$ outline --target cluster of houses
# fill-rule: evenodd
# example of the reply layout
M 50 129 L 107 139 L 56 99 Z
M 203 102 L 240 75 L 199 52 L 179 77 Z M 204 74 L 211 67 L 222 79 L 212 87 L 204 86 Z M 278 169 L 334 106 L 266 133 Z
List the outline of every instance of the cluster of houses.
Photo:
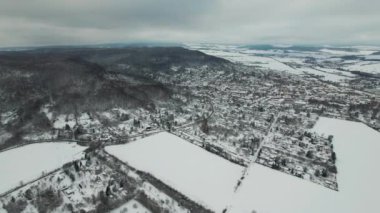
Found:
M 332 142 L 328 139 L 316 134 L 311 131 L 319 116 L 323 116 L 360 121 L 376 129 L 380 127 L 380 106 L 378 97 L 370 93 L 356 90 L 349 87 L 330 84 L 313 79 L 290 75 L 285 73 L 268 71 L 258 71 L 242 66 L 239 74 L 226 71 L 205 72 L 200 69 L 189 68 L 182 72 L 156 74 L 157 80 L 164 84 L 171 84 L 176 92 L 172 96 L 172 101 L 157 102 L 152 109 L 139 108 L 135 109 L 125 109 L 117 108 L 104 112 L 83 113 L 75 116 L 57 117 L 52 119 L 53 125 L 52 133 L 56 138 L 78 140 L 91 143 L 99 141 L 107 144 L 124 143 L 157 131 L 169 131 L 211 152 L 238 164 L 247 166 L 254 155 L 259 154 L 257 162 L 264 165 L 311 181 L 332 189 L 337 190 L 335 158 Z

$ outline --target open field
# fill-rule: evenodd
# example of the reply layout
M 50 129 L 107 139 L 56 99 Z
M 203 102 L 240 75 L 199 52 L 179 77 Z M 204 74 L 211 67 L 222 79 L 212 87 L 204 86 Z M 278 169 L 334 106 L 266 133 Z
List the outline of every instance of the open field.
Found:
M 25 146 L 0 153 L 0 169 L 1 173 L 0 178 L 0 193 L 3 193 L 19 185 L 37 178 L 44 173 L 49 172 L 61 166 L 66 163 L 82 157 L 82 151 L 87 147 L 82 147 L 72 143 L 39 143 Z
M 126 162 L 138 169 L 151 173 L 152 175 L 178 190 L 190 198 L 218 212 L 222 211 L 233 195 L 234 188 L 244 168 L 206 151 L 178 137 L 166 132 L 164 132 L 140 140 L 135 142 L 123 145 L 118 145 L 106 147 L 106 151 Z
M 288 213 L 314 212 L 318 213 L 322 212 L 327 213 L 343 212 L 347 213 L 352 212 L 363 212 L 374 213 L 380 211 L 379 203 L 380 199 L 377 193 L 380 189 L 380 170 L 377 164 L 380 160 L 378 152 L 380 148 L 380 133 L 360 123 L 327 118 L 320 118 L 313 130 L 319 133 L 329 135 L 334 135 L 333 144 L 337 154 L 338 180 L 339 188 L 338 192 L 324 188 L 304 180 L 256 164 L 250 167 L 249 175 L 244 181 L 241 189 L 233 200 L 233 204 L 230 212 L 250 212 L 254 210 L 258 212 L 273 213 L 277 212 Z
M 111 211 L 111 213 L 150 213 L 152 212 L 147 209 L 141 204 L 137 201 L 135 200 L 131 200 L 127 202 L 127 203 L 116 209 Z

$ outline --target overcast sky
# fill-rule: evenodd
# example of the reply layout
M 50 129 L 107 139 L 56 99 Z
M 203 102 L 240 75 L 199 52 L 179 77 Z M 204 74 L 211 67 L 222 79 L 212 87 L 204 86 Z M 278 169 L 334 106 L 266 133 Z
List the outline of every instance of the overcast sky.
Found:
M 260 44 L 303 44 L 380 45 L 380 0 L 0 0 L 0 47 L 11 46 L 81 44 L 158 41 L 165 42 L 239 43 Z

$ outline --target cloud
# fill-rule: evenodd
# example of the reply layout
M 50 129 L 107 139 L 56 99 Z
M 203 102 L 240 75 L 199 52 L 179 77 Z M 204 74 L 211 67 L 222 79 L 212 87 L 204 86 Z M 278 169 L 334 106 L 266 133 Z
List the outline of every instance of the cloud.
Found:
M 7 0 L 0 0 L 0 46 L 48 45 L 55 44 L 79 44 L 152 41 L 183 42 L 243 43 L 281 43 L 304 44 L 380 44 L 380 1 L 374 0 L 280 0 L 191 0 L 91 0 L 21 0 L 17 1 Z

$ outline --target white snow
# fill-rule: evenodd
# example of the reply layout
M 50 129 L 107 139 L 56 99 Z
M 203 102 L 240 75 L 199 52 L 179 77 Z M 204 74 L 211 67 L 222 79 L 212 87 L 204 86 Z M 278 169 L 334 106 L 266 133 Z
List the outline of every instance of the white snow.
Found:
M 322 52 L 329 53 L 333 55 L 369 55 L 377 51 L 375 50 L 368 50 L 360 48 L 359 49 L 355 49 L 355 51 L 349 51 L 342 49 L 344 50 L 334 49 L 329 49 L 325 48 L 320 50 Z
M 276 49 L 260 50 L 251 49 L 244 47 L 233 45 L 209 45 L 205 44 L 201 45 L 187 44 L 188 48 L 198 50 L 210 55 L 223 58 L 233 62 L 235 62 L 250 66 L 254 66 L 260 69 L 281 71 L 298 75 L 312 74 L 320 76 L 324 80 L 343 83 L 347 80 L 357 77 L 349 72 L 341 72 L 334 69 L 339 65 L 350 71 L 359 71 L 373 73 L 380 73 L 380 63 L 376 61 L 346 60 L 342 61 L 341 56 L 354 55 L 364 57 L 370 59 L 379 59 L 378 55 L 369 55 L 379 50 L 379 47 L 354 47 L 336 48 L 326 47 L 318 51 L 297 51 L 289 50 L 285 51 Z M 310 64 L 304 61 L 309 57 L 311 57 L 322 63 L 327 61 L 332 63 L 331 67 L 327 67 L 315 69 Z
M 0 213 L 7 213 L 7 212 L 1 205 L 0 208 Z M 31 213 L 32 213 L 32 212 L 31 211 Z
M 9 124 L 7 123 L 11 122 L 17 118 L 17 113 L 14 111 L 7 111 L 9 112 L 1 113 L 0 116 L 0 123 L 4 125 Z
M 376 74 L 376 73 L 380 74 L 380 63 L 378 62 L 360 62 L 355 64 L 347 66 L 346 68 L 349 70 L 354 71 L 358 71 L 370 73 Z
M 49 107 L 51 106 L 48 105 L 46 105 L 42 107 L 40 111 L 40 112 L 44 113 L 49 120 L 52 120 L 53 116 L 53 113 L 51 112 Z
M 28 203 L 24 210 L 23 209 L 22 213 L 38 213 L 38 211 L 35 207 L 35 206 L 30 203 Z
M 306 73 L 311 74 L 317 75 L 319 76 L 323 76 L 324 80 L 332 81 L 335 82 L 339 82 L 345 80 L 350 79 L 351 78 L 345 75 L 341 75 L 338 73 L 332 73 L 322 69 L 318 68 L 319 70 L 313 68 L 305 67 L 301 67 L 303 68 L 298 68 L 298 70 L 301 70 Z M 322 71 L 319 71 L 320 70 Z
M 226 59 L 232 62 L 242 63 L 242 64 L 250 66 L 257 66 L 266 69 L 281 71 L 285 71 L 294 74 L 302 74 L 302 72 L 295 69 L 289 66 L 285 65 L 285 64 L 270 57 L 257 56 L 249 53 L 241 52 L 232 49 L 228 51 L 221 50 L 217 50 L 213 49 L 214 50 L 203 50 L 203 52 L 207 54 L 212 55 Z
M 257 164 L 250 167 L 249 174 L 243 182 L 242 188 L 238 192 L 233 200 L 232 207 L 229 212 L 251 212 L 254 210 L 260 213 L 299 213 L 303 212 L 314 213 L 336 213 L 340 212 L 349 213 L 363 212 L 370 213 L 376 213 L 380 212 L 380 196 L 377 195 L 380 190 L 380 168 L 378 164 L 380 157 L 378 153 L 380 149 L 380 133 L 360 123 L 328 118 L 320 118 L 314 129 L 316 132 L 327 135 L 334 134 L 334 149 L 337 154 L 338 180 L 339 191 L 337 192 L 318 185 L 274 170 Z
M 368 55 L 364 57 L 367 59 L 365 60 L 380 60 L 380 55 Z
M 112 154 L 136 168 L 148 172 L 185 195 L 213 210 L 219 212 L 223 210 L 225 206 L 230 200 L 233 193 L 234 187 L 242 173 L 243 168 L 188 142 L 176 136 L 166 132 L 164 132 L 124 145 L 118 145 L 106 147 L 106 151 Z
M 184 213 L 189 213 L 189 210 L 186 209 L 179 205 L 179 203 L 164 193 L 160 191 L 155 187 L 151 184 L 147 182 L 144 182 L 142 186 L 142 190 L 144 190 L 145 194 L 151 199 L 157 201 L 155 202 L 160 203 L 161 207 L 169 212 Z
M 191 48 L 199 50 L 207 54 L 212 55 L 226 59 L 235 62 L 250 66 L 255 66 L 261 68 L 265 70 L 272 70 L 281 71 L 297 75 L 312 74 L 320 76 L 325 80 L 339 82 L 350 78 L 346 74 L 346 76 L 341 75 L 336 72 L 321 71 L 308 67 L 309 65 L 305 64 L 304 61 L 306 57 L 311 56 L 314 58 L 333 60 L 329 58 L 331 54 L 324 51 L 320 52 L 290 52 L 284 53 L 283 51 L 277 52 L 273 50 L 267 51 L 262 51 L 247 49 L 242 47 L 232 46 L 222 46 L 218 45 L 214 46 L 190 46 Z M 292 63 L 288 64 L 285 63 Z
M 355 52 L 349 51 L 340 50 L 328 49 L 325 48 L 320 50 L 322 52 L 328 53 L 334 55 L 355 55 Z
M 54 136 L 53 132 L 49 131 L 47 132 L 41 132 L 31 133 L 23 136 L 23 139 L 26 140 L 36 140 L 34 141 L 41 140 L 49 140 L 54 139 L 55 135 Z
M 82 157 L 82 152 L 86 147 L 79 146 L 73 143 L 38 143 L 24 146 L 6 151 L 0 153 L 0 169 L 1 173 L 0 178 L 0 193 L 3 193 L 11 189 L 20 185 L 20 182 L 27 182 L 35 179 L 42 175 L 43 172 L 49 172 L 61 166 L 66 163 L 79 158 Z
M 80 115 L 78 119 L 78 124 L 79 124 L 86 128 L 89 128 L 93 126 L 97 126 L 101 124 L 99 120 L 97 118 L 93 118 L 91 119 L 89 115 L 87 114 L 89 113 L 84 113 L 80 114 Z
M 1 131 L 0 129 L 0 145 L 2 144 L 7 140 L 12 137 L 12 134 L 8 132 L 4 131 Z
M 114 210 L 110 211 L 110 213 L 148 213 L 152 212 L 150 211 L 137 201 L 135 200 L 130 200 L 125 204 L 118 208 Z
M 70 126 L 70 128 L 73 128 L 75 126 L 76 122 L 73 114 L 69 114 L 71 115 L 61 115 L 57 116 L 56 120 L 54 121 L 53 126 L 55 128 L 61 129 L 65 128 L 66 124 Z

